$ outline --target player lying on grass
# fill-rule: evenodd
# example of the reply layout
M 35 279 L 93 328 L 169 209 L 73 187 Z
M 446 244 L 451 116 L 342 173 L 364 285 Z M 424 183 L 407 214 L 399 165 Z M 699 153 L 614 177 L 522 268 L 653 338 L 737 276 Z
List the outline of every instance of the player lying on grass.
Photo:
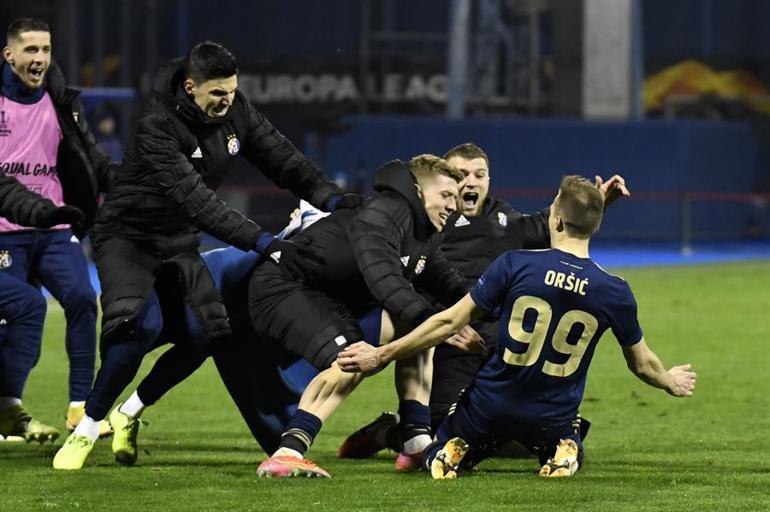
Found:
M 583 395 L 588 369 L 596 344 L 609 327 L 620 344 L 629 369 L 643 381 L 678 397 L 691 396 L 695 388 L 696 375 L 687 364 L 666 370 L 654 352 L 647 346 L 637 319 L 636 302 L 628 284 L 621 278 L 608 274 L 589 258 L 589 240 L 599 227 L 604 205 L 600 190 L 584 178 L 569 175 L 563 179 L 549 216 L 549 228 L 553 249 L 540 251 L 511 251 L 499 257 L 466 296 L 452 307 L 435 315 L 405 337 L 379 348 L 358 342 L 340 353 L 337 362 L 343 371 L 368 372 L 436 345 L 471 321 L 494 311 L 500 311 L 497 349 L 470 386 L 459 398 L 454 409 L 439 427 L 434 443 L 426 451 L 424 465 L 435 479 L 456 479 L 458 470 L 472 467 L 493 452 L 495 447 L 514 439 L 538 455 L 541 464 L 540 475 L 544 477 L 561 477 L 574 475 L 584 458 L 580 433 L 573 425 Z

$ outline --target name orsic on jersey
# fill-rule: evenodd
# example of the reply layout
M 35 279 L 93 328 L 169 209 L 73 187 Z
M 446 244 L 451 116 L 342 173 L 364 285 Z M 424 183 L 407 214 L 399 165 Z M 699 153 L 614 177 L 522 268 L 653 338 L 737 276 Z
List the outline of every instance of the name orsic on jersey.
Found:
M 558 272 L 553 270 L 548 270 L 545 275 L 544 282 L 547 285 L 559 288 L 568 291 L 572 291 L 582 296 L 586 296 L 586 288 L 588 284 L 588 278 L 579 279 L 572 271 L 568 275 L 562 272 Z

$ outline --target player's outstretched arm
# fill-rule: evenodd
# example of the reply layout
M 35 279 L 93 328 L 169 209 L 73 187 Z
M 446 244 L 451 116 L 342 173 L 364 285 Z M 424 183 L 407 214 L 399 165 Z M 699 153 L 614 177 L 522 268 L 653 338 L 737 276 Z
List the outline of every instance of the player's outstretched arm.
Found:
M 697 373 L 690 371 L 691 364 L 676 366 L 666 370 L 659 358 L 648 346 L 643 337 L 639 342 L 633 345 L 623 347 L 623 352 L 629 369 L 639 378 L 651 386 L 663 389 L 673 396 L 681 397 L 692 396 L 695 387 Z
M 357 343 L 349 347 L 339 354 L 337 361 L 342 370 L 348 372 L 362 372 L 367 373 L 383 367 L 392 361 L 407 358 L 428 348 L 435 346 L 451 336 L 457 333 L 473 319 L 482 317 L 485 313 L 475 305 L 470 294 L 466 294 L 463 298 L 450 308 L 432 316 L 405 336 L 386 345 L 376 348 L 364 343 Z

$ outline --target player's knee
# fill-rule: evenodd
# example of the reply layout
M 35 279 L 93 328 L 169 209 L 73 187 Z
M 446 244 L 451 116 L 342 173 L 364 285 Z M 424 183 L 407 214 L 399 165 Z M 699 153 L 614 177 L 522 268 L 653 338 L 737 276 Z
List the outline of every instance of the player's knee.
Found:
M 143 303 L 142 299 L 136 298 L 123 298 L 112 301 L 104 310 L 103 317 L 102 342 L 109 344 L 130 341 L 149 343 L 154 342 L 160 334 L 163 324 L 159 305 L 149 302 Z
M 80 316 L 85 315 L 96 318 L 97 312 L 96 295 L 89 282 L 84 285 L 76 287 L 62 297 L 61 304 L 67 316 L 75 314 Z
M 305 347 L 302 354 L 305 359 L 321 371 L 331 367 L 336 360 L 338 354 L 344 346 L 362 339 L 363 337 L 361 333 L 351 326 L 331 325 L 315 335 Z
M 25 293 L 23 297 L 19 301 L 17 305 L 18 316 L 27 318 L 36 321 L 43 322 L 47 311 L 47 301 L 43 295 L 36 289 L 30 289 L 29 293 Z

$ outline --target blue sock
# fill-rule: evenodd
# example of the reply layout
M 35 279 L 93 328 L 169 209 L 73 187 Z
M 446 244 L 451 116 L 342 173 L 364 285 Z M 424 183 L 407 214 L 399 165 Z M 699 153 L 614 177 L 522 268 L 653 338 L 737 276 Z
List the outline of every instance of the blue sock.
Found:
M 282 435 L 280 446 L 282 448 L 288 448 L 299 452 L 303 455 L 309 449 L 322 426 L 322 422 L 320 418 L 299 408 L 289 422 L 285 431 Z
M 414 400 L 405 400 L 400 402 L 399 407 L 400 424 L 399 425 L 402 440 L 404 441 L 422 434 L 430 435 L 431 431 L 430 429 L 431 419 L 429 406 L 420 403 Z

